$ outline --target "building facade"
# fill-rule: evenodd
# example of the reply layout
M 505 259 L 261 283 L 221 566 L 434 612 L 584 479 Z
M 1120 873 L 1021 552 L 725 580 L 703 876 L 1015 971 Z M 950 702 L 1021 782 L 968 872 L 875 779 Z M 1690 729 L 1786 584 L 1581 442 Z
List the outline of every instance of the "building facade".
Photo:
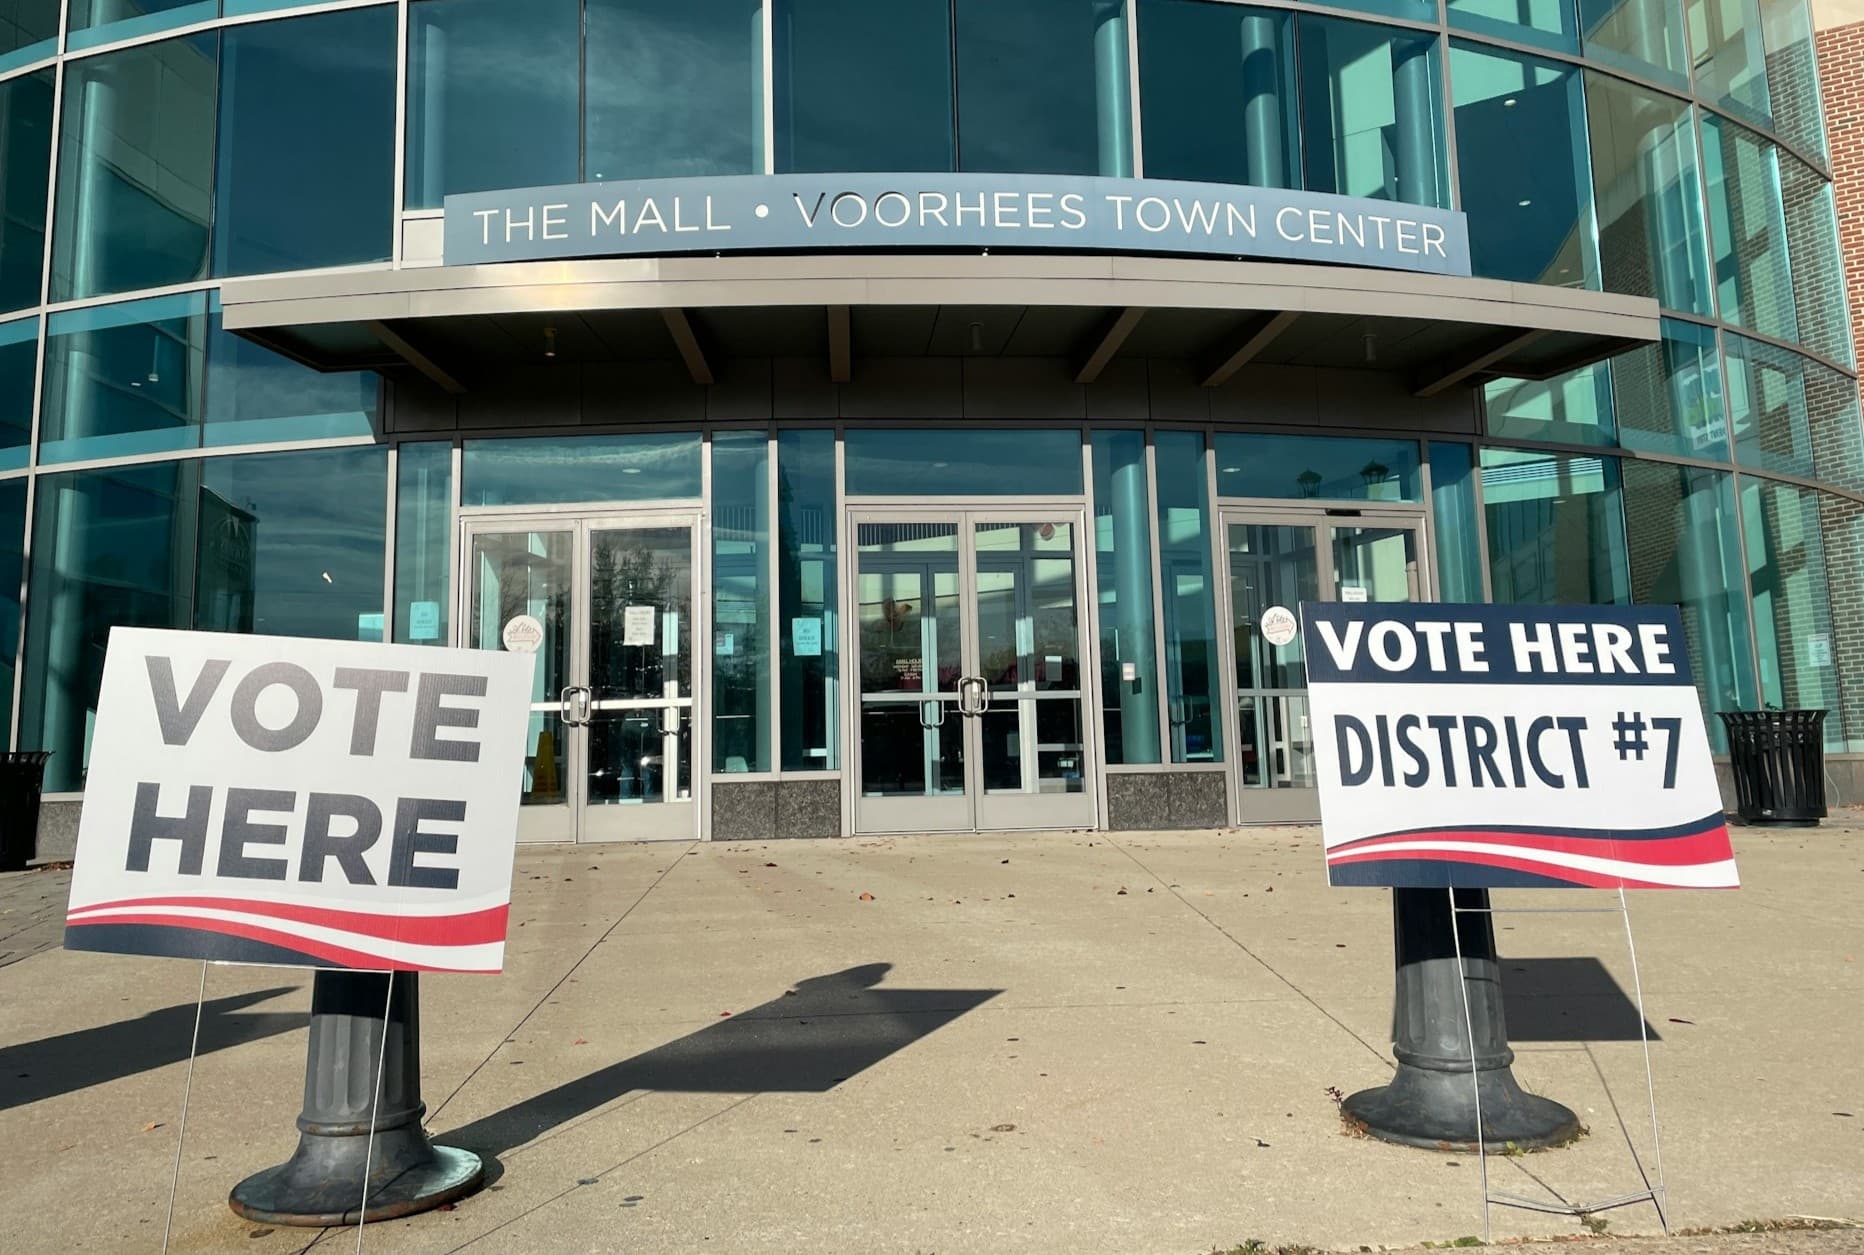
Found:
M 127 624 L 495 648 L 532 619 L 540 655 L 521 836 L 544 841 L 1215 825 L 1312 818 L 1315 801 L 1299 647 L 1264 640 L 1262 613 L 1306 599 L 1679 604 L 1705 709 L 1821 707 L 1839 798 L 1864 796 L 1864 434 L 1812 20 L 1803 0 L 1401 0 L 1241 4 L 1220 0 L 20 0 L 0 7 L 0 571 L 12 747 L 52 751 L 41 853 L 64 847 L 82 791 L 108 629 Z

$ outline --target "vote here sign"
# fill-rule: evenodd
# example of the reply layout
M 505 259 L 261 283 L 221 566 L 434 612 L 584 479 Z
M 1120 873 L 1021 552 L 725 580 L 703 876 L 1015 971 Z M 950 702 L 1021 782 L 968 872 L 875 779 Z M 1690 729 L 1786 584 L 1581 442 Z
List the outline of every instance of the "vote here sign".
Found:
M 110 636 L 90 757 L 65 935 L 67 949 L 305 967 L 492 972 L 502 968 L 534 660 L 533 655 L 118 627 Z
M 1674 607 L 1540 607 L 1304 603 L 1301 608 L 1326 857 L 1330 884 L 1417 887 L 1733 888 L 1738 880 L 1678 612 Z

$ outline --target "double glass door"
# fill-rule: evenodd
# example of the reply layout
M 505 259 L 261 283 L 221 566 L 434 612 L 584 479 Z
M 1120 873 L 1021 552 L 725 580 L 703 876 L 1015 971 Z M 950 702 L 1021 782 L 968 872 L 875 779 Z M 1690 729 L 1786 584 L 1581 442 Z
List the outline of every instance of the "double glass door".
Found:
M 1411 602 L 1429 599 L 1421 517 L 1411 514 L 1382 515 L 1372 511 L 1287 511 L 1234 509 L 1223 512 L 1229 590 L 1229 625 L 1233 644 L 1235 753 L 1232 778 L 1243 823 L 1317 820 L 1318 805 L 1303 648 L 1300 634 L 1277 646 L 1263 634 L 1263 615 L 1276 606 L 1298 615 L 1302 601 Z
M 540 657 L 533 684 L 519 834 L 520 840 L 690 839 L 698 834 L 694 782 L 702 738 L 694 708 L 696 518 L 688 515 L 474 519 L 463 524 L 461 625 L 464 645 L 484 649 L 534 649 Z
M 1080 556 L 1082 516 L 1069 508 L 1027 513 L 991 508 L 970 510 L 854 511 L 850 516 L 856 613 L 851 619 L 858 673 L 851 700 L 858 747 L 853 765 L 857 832 L 992 830 L 1095 826 L 1093 730 L 1085 717 L 1083 650 L 1084 573 Z

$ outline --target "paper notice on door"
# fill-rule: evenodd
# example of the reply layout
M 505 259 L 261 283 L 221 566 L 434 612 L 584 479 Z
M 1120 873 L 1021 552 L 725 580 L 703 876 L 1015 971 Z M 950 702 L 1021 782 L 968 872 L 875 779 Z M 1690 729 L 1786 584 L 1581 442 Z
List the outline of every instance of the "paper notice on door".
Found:
M 1368 599 L 1368 591 L 1364 586 L 1346 585 L 1340 588 L 1340 600 L 1345 603 L 1366 603 Z
M 735 634 L 731 632 L 721 632 L 716 634 L 715 641 L 715 654 L 719 656 L 731 656 L 735 654 Z
M 1808 665 L 1812 668 L 1830 668 L 1833 664 L 1833 655 L 1830 634 L 1810 634 L 1806 639 Z
M 623 646 L 648 646 L 653 644 L 657 608 L 652 606 L 627 606 L 623 612 Z
M 792 653 L 798 657 L 810 657 L 821 656 L 822 650 L 823 622 L 819 617 L 792 618 Z

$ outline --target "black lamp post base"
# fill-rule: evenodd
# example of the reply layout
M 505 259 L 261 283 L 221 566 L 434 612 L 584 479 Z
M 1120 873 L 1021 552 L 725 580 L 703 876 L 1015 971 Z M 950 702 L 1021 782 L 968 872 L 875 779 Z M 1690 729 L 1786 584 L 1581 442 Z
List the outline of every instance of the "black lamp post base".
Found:
M 348 1226 L 358 1224 L 362 1157 L 314 1145 L 307 1135 L 291 1160 L 247 1178 L 234 1188 L 228 1200 L 232 1211 L 246 1219 L 262 1223 L 312 1227 Z M 477 1154 L 455 1148 L 430 1146 L 420 1137 L 424 1158 L 408 1154 L 414 1147 L 402 1147 L 391 1160 L 382 1155 L 384 1138 L 378 1138 L 371 1176 L 373 1186 L 363 1220 L 370 1222 L 400 1218 L 431 1210 L 474 1192 L 484 1184 L 485 1168 Z M 317 1138 L 317 1142 L 354 1140 L 360 1153 L 362 1138 Z M 342 1158 L 355 1158 L 353 1165 L 335 1162 Z
M 1342 1114 L 1351 1126 L 1382 1140 L 1417 1148 L 1471 1152 L 1478 1150 L 1476 1092 L 1468 1072 L 1433 1071 L 1401 1064 L 1390 1084 L 1352 1094 L 1342 1103 Z M 1577 1115 L 1562 1104 L 1524 1091 L 1507 1068 L 1480 1071 L 1482 1140 L 1490 1150 L 1534 1150 L 1560 1146 L 1577 1139 L 1582 1131 Z

